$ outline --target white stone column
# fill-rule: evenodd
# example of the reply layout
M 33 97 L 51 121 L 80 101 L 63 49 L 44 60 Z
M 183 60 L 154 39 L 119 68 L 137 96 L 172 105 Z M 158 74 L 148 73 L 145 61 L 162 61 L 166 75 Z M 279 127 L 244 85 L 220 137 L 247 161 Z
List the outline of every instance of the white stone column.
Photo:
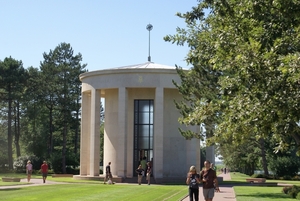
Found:
M 89 146 L 90 152 L 90 162 L 89 160 L 90 166 L 89 176 L 99 176 L 99 172 L 100 150 L 100 100 L 100 90 L 92 89 L 91 94 L 91 106 L 90 108 L 91 112 L 90 127 L 90 148 Z
M 127 98 L 128 100 L 127 89 L 124 87 L 120 87 L 118 90 L 118 125 L 119 129 L 118 136 L 118 146 L 116 147 L 117 151 L 117 162 L 116 166 L 117 170 L 117 176 L 120 177 L 126 177 L 127 171 L 126 173 L 127 161 Z
M 154 109 L 154 152 L 153 167 L 154 173 L 153 171 L 154 178 L 158 180 L 163 178 L 163 158 L 164 128 L 164 89 L 162 88 L 156 88 L 155 92 Z
M 80 147 L 80 174 L 81 176 L 85 176 L 88 174 L 89 170 L 89 157 L 90 149 L 89 151 L 90 137 L 90 126 L 89 124 L 91 115 L 91 106 L 90 108 L 91 102 L 91 96 L 90 92 L 83 92 L 82 94 L 81 123 L 81 128 Z

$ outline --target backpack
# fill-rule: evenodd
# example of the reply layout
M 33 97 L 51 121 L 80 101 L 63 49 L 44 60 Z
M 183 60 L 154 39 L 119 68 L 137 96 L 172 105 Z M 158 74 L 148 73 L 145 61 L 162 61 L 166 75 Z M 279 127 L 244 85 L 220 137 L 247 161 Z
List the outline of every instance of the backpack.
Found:
M 199 175 L 197 174 L 193 174 L 192 176 L 191 174 L 190 180 L 189 187 L 194 189 L 198 189 L 199 188 L 196 178 L 199 178 Z

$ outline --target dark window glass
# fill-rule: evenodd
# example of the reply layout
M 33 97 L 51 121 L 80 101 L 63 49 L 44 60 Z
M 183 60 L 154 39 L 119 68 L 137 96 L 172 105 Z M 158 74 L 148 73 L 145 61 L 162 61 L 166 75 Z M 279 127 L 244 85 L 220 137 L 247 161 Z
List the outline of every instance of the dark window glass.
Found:
M 133 170 L 135 173 L 135 170 L 144 156 L 148 159 L 145 160 L 150 161 L 153 157 L 153 120 L 154 104 L 153 100 L 135 100 L 134 103 L 134 165 Z

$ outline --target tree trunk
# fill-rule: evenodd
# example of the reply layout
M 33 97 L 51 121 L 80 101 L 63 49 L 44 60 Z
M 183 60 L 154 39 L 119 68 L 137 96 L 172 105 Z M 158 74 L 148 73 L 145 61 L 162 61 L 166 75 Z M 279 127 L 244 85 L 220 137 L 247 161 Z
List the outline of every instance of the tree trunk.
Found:
M 52 105 L 49 109 L 49 132 L 48 147 L 48 156 L 50 157 L 52 153 L 53 149 L 53 124 L 52 126 L 53 118 L 53 112 Z
M 11 126 L 12 122 L 12 114 L 11 116 L 12 110 L 12 101 L 10 97 L 11 97 L 10 93 L 9 92 L 8 107 L 8 161 L 9 169 L 13 169 L 13 163 L 12 146 L 12 130 Z
M 63 142 L 62 157 L 62 168 L 63 174 L 66 174 L 66 144 L 67 128 L 67 124 L 65 120 L 64 123 L 65 121 L 64 125 L 63 138 Z M 66 115 L 64 115 L 65 117 L 63 118 L 66 118 Z
M 262 139 L 261 137 L 259 141 L 261 150 L 262 164 L 264 172 L 264 175 L 269 176 L 268 167 L 266 156 L 264 141 L 263 137 Z
M 20 135 L 20 110 L 19 103 L 17 100 L 15 110 L 15 141 L 14 141 L 16 149 L 16 153 L 17 157 L 21 156 L 20 149 L 19 141 Z

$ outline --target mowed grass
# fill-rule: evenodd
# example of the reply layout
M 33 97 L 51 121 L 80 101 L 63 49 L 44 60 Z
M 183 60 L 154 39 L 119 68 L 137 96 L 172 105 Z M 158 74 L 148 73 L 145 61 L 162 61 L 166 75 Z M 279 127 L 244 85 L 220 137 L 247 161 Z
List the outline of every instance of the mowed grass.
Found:
M 263 187 L 255 186 L 257 187 L 249 186 L 235 186 L 234 189 L 236 196 L 237 201 L 294 201 L 296 200 L 289 197 L 289 196 L 281 192 L 283 187 Z
M 250 178 L 250 176 L 240 173 L 236 172 L 234 173 L 230 173 L 232 181 L 228 181 L 228 183 L 232 183 L 234 187 L 234 189 L 236 196 L 237 201 L 295 201 L 295 199 L 290 198 L 290 197 L 282 192 L 283 187 L 277 187 L 255 186 L 238 186 L 241 184 L 246 184 L 246 178 Z M 300 185 L 300 181 L 278 180 L 268 180 L 265 182 L 269 182 L 282 183 L 289 184 Z
M 23 179 L 27 179 L 27 175 L 26 174 L 14 173 L 0 173 L 0 186 L 7 186 L 16 185 L 20 185 L 29 184 L 26 182 L 2 182 L 2 177 L 14 177 Z M 59 182 L 77 183 L 99 183 L 99 181 L 87 180 L 78 180 L 74 179 L 71 177 L 58 177 L 52 178 L 52 176 L 50 175 L 48 175 L 47 180 Z M 38 174 L 34 174 L 30 177 L 33 179 L 42 179 L 42 175 Z
M 178 185 L 149 185 L 126 184 L 104 185 L 103 183 L 93 184 L 89 184 L 72 183 L 68 184 L 64 184 L 33 186 L 20 188 L 18 187 L 11 189 L 0 189 L 0 200 L 19 201 L 33 201 L 38 200 L 65 201 L 82 201 L 89 200 L 87 201 L 100 200 L 106 200 L 110 201 L 119 200 L 129 201 L 140 200 L 158 201 L 167 200 L 171 201 L 180 200 L 187 195 L 187 187 Z
M 30 186 L 22 187 L 16 186 L 11 189 L 0 189 L 0 200 L 7 200 L 12 201 L 23 200 L 29 201 L 42 200 L 46 199 L 56 201 L 69 201 L 102 200 L 131 200 L 150 200 L 148 201 L 156 200 L 158 201 L 167 200 L 171 201 L 176 200 L 180 200 L 188 194 L 188 190 L 186 185 L 151 185 L 149 186 L 145 184 L 140 185 L 134 184 L 126 184 L 118 183 L 114 185 L 104 185 L 102 181 L 78 180 L 68 177 L 59 177 L 53 178 L 50 174 L 47 179 L 48 180 L 59 182 L 67 182 L 67 184 L 58 184 L 35 186 Z M 0 178 L 5 177 L 15 177 L 25 179 L 27 175 L 15 173 L 7 173 L 3 174 L 0 174 Z M 19 185 L 29 184 L 22 182 L 3 182 L 0 179 L 0 188 L 4 186 Z M 42 179 L 42 175 L 32 175 L 32 178 L 38 179 Z

